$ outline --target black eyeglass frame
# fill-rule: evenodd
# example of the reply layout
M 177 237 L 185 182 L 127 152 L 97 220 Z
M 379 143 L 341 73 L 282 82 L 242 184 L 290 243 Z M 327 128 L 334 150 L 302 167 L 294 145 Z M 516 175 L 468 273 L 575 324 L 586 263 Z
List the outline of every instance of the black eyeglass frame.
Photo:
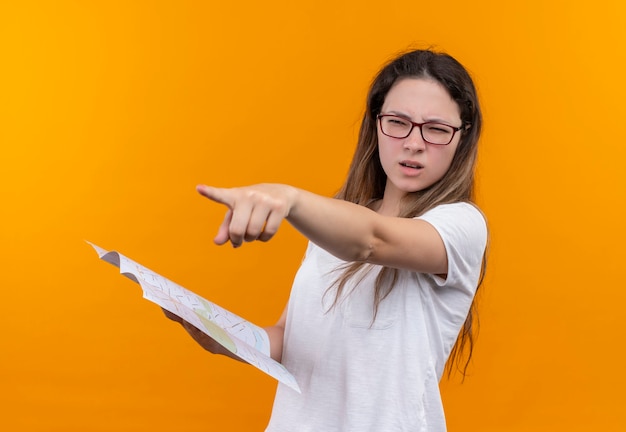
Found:
M 457 132 L 463 129 L 467 129 L 463 125 L 456 127 L 447 124 L 436 122 L 428 122 L 420 123 L 414 122 L 406 118 L 397 115 L 389 114 L 378 114 L 377 117 L 380 127 L 382 133 L 387 136 L 398 139 L 403 139 L 409 136 L 412 132 L 415 127 L 418 127 L 423 140 L 428 143 L 434 145 L 446 145 L 450 144 Z M 438 125 L 445 126 L 451 128 L 453 132 L 448 142 L 444 144 L 440 143 L 434 143 L 427 140 L 424 136 L 423 129 L 421 128 L 425 125 Z M 382 117 L 392 117 L 400 119 L 411 124 L 411 128 L 405 136 L 399 137 L 390 135 L 385 133 L 382 125 Z

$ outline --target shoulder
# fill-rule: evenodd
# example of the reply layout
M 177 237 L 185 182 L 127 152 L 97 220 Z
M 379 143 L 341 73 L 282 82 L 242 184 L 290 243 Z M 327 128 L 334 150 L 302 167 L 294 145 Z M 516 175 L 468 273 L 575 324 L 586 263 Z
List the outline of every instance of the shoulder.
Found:
M 429 210 L 420 216 L 416 217 L 416 219 L 421 219 L 430 222 L 439 222 L 452 221 L 452 223 L 462 223 L 464 222 L 474 224 L 478 227 L 481 226 L 486 229 L 487 225 L 485 216 L 475 204 L 467 202 L 455 202 L 457 203 L 441 204 Z
M 456 203 L 441 204 L 427 211 L 417 218 L 426 219 L 435 217 L 445 217 L 462 215 L 463 214 L 472 217 L 476 217 L 485 221 L 485 218 L 481 210 L 475 204 L 468 202 L 454 202 Z
M 444 242 L 448 238 L 454 238 L 484 247 L 487 240 L 488 232 L 486 218 L 480 209 L 474 204 L 467 202 L 456 202 L 458 203 L 443 204 L 435 207 L 429 210 L 417 218 L 425 221 L 433 225 L 444 239 Z

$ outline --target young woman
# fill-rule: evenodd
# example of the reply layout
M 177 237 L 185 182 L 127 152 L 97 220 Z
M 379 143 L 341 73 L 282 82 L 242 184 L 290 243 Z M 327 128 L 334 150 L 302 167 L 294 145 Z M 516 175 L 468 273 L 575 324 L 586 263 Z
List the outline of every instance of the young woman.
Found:
M 467 340 L 471 347 L 472 302 L 483 275 L 487 230 L 484 217 L 472 202 L 474 170 L 481 127 L 481 114 L 473 81 L 461 64 L 448 55 L 426 50 L 406 52 L 385 66 L 375 78 L 369 92 L 358 144 L 346 181 L 336 198 L 323 197 L 288 185 L 264 184 L 232 189 L 198 186 L 200 194 L 229 208 L 214 242 L 239 247 L 245 242 L 270 240 L 285 219 L 310 240 L 305 258 L 295 278 L 288 304 L 276 325 L 268 328 L 273 358 L 282 362 L 295 377 L 303 393 L 299 394 L 279 383 L 267 432 L 317 431 L 444 431 L 446 427 L 438 384 L 451 353 L 459 353 Z M 217 353 L 226 353 L 210 339 L 187 324 L 186 328 L 203 347 Z

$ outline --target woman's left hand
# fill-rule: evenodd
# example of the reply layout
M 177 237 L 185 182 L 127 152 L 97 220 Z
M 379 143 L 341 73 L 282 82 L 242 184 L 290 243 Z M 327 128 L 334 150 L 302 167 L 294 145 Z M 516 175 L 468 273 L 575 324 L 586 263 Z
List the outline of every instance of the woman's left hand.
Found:
M 197 186 L 197 192 L 213 201 L 227 206 L 228 210 L 214 240 L 215 244 L 222 245 L 230 241 L 234 248 L 241 246 L 243 242 L 251 242 L 256 240 L 267 241 L 274 236 L 283 220 L 288 216 L 296 198 L 297 190 L 290 186 L 278 184 L 261 184 L 252 186 L 236 188 L 219 188 L 203 185 Z

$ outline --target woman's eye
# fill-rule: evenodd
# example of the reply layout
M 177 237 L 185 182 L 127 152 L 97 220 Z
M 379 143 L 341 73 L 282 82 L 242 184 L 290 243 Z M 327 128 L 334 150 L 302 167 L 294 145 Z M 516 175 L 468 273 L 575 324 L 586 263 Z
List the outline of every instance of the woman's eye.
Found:
M 442 125 L 428 125 L 428 131 L 434 133 L 443 134 L 447 134 L 452 133 L 450 129 Z
M 388 122 L 389 123 L 392 125 L 397 126 L 408 126 L 408 123 L 399 119 L 389 119 Z

